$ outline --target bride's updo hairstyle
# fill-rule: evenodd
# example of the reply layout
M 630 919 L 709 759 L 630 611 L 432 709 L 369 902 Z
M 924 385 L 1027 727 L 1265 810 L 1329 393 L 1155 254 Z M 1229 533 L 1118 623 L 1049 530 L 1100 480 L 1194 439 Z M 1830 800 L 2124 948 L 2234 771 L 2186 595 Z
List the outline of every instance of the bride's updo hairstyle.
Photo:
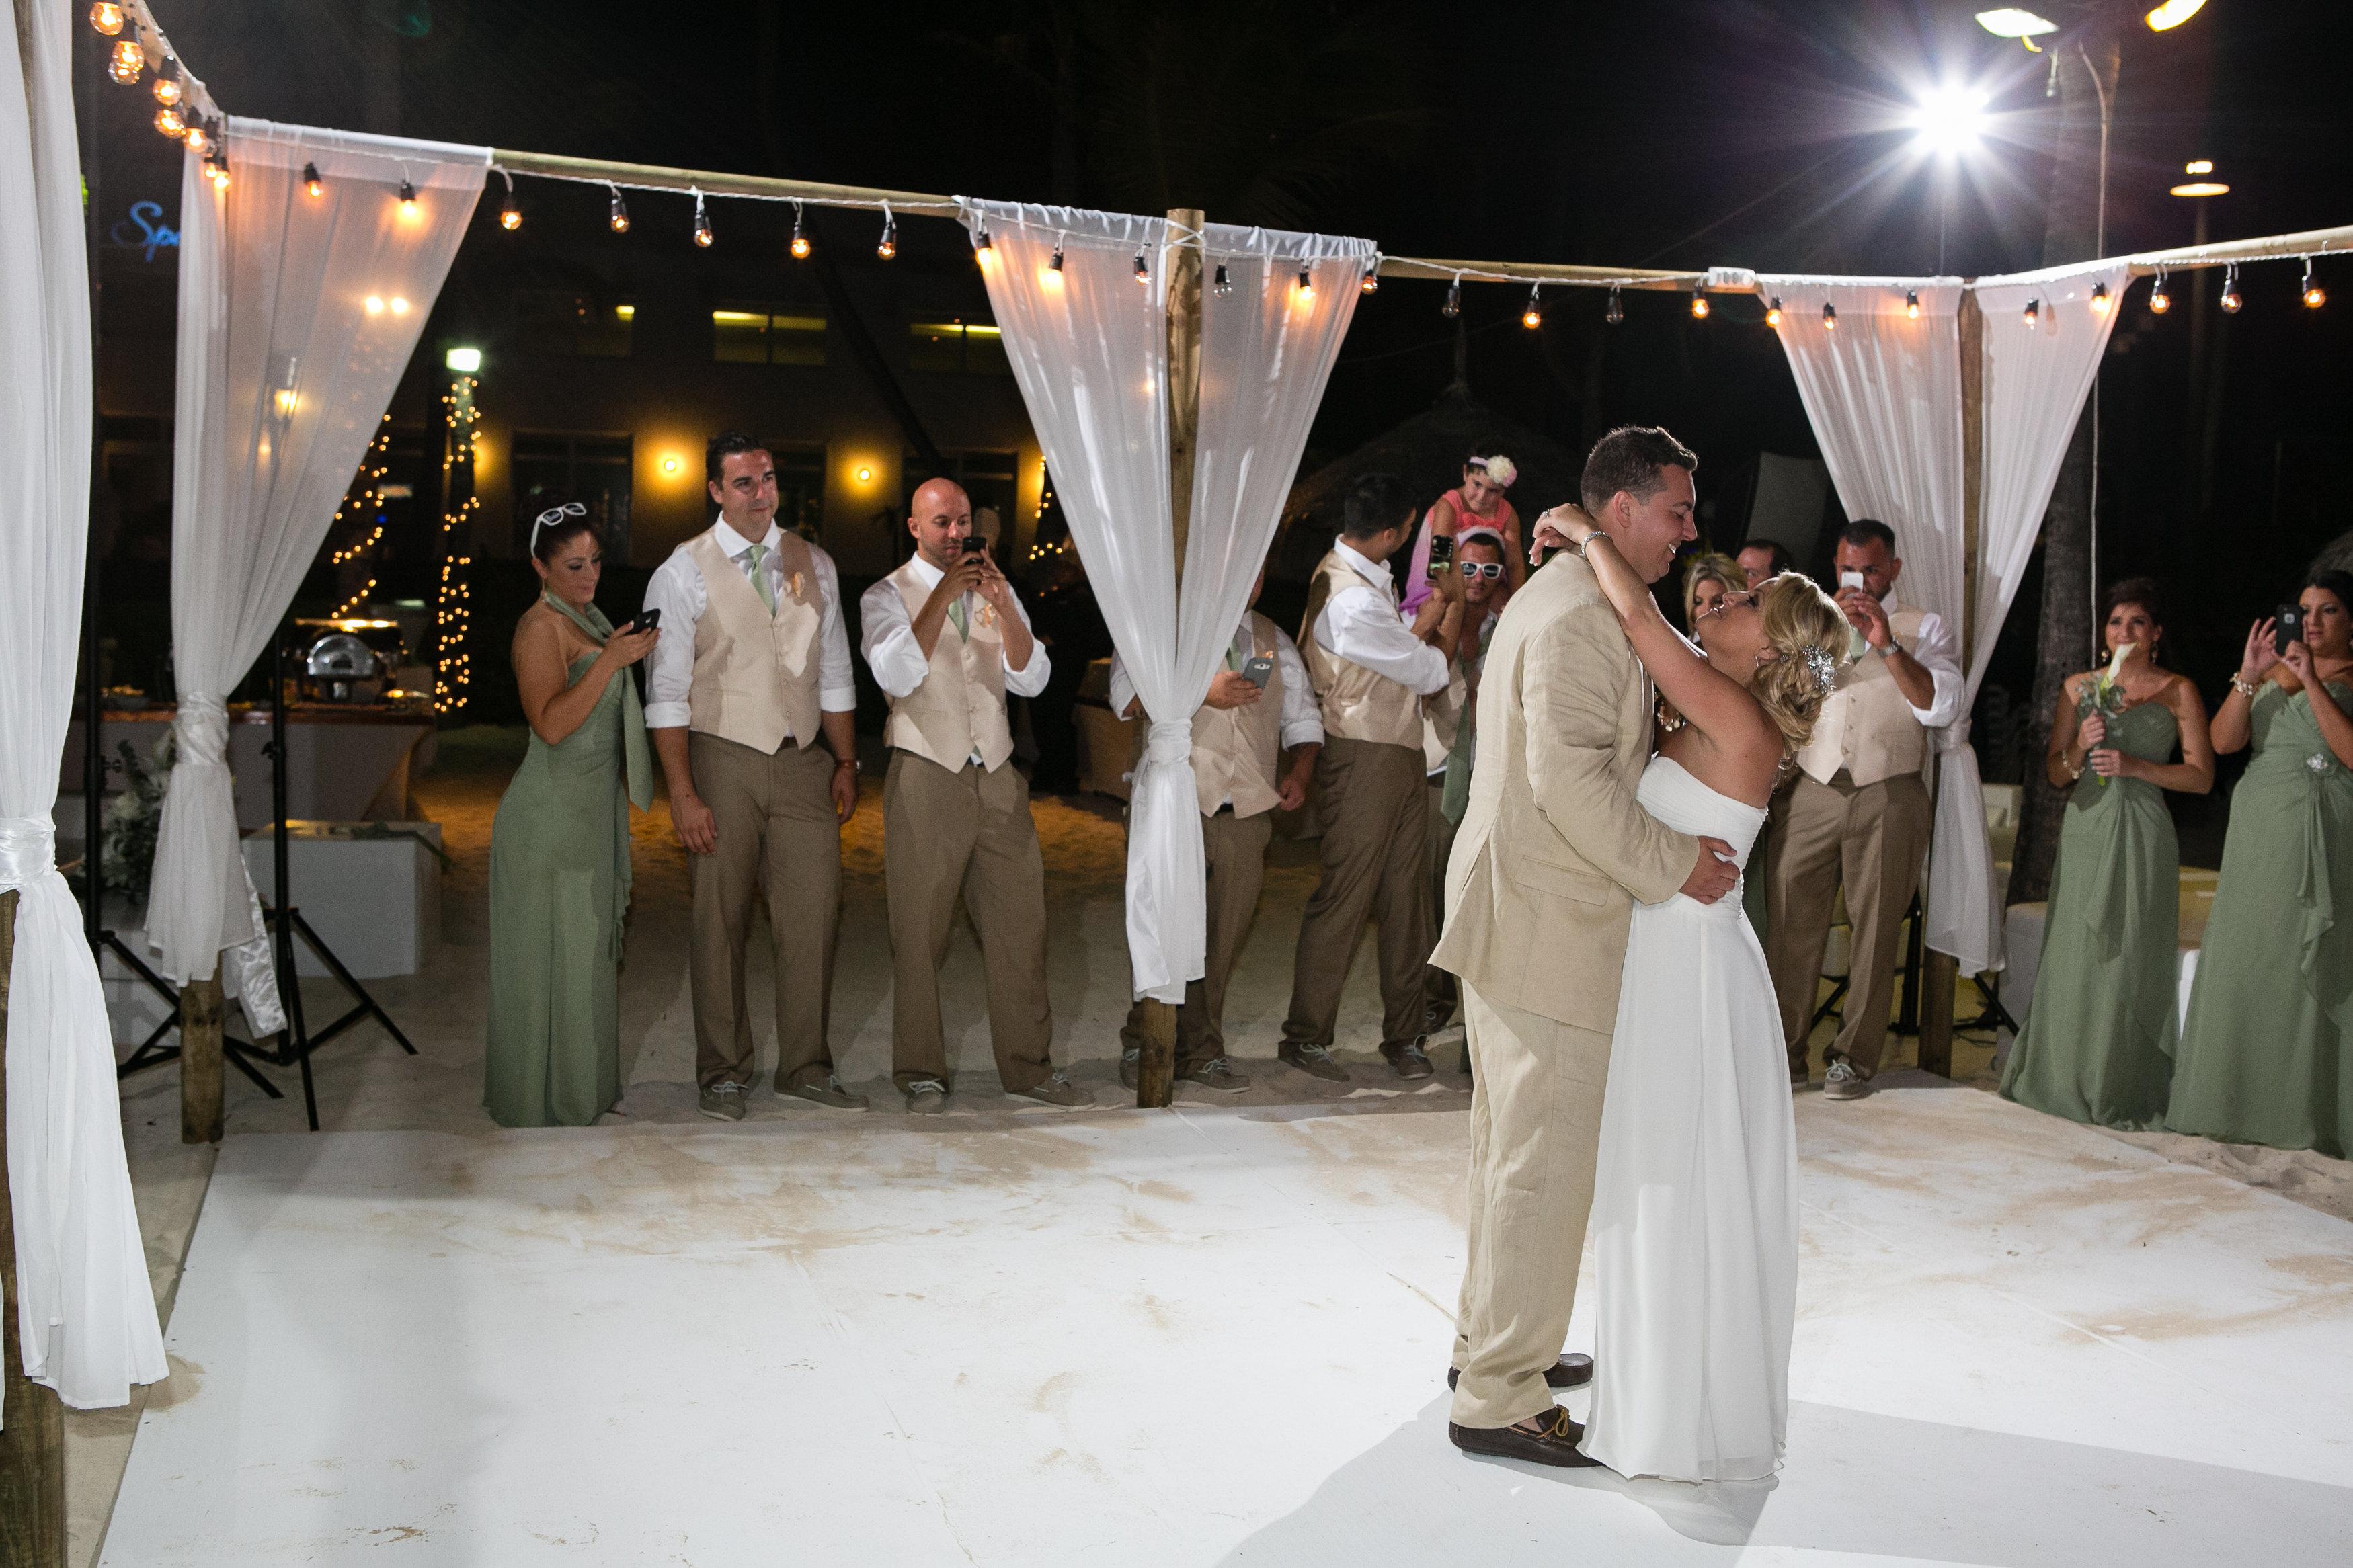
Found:
M 1757 590 L 1764 646 L 1776 657 L 1761 659 L 1750 689 L 1794 751 L 1806 745 L 1849 645 L 1849 623 L 1834 601 L 1809 576 L 1788 571 L 1761 583 Z

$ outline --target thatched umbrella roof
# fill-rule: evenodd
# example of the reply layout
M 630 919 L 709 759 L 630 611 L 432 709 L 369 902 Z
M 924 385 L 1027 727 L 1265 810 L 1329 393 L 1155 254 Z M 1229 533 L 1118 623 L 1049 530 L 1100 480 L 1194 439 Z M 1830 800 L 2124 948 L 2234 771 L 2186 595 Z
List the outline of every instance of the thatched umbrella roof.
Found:
M 1550 437 L 1493 413 L 1477 401 L 1458 382 L 1430 407 L 1295 484 L 1286 503 L 1268 575 L 1276 581 L 1300 581 L 1311 574 L 1339 528 L 1344 498 L 1350 484 L 1362 474 L 1385 470 L 1404 477 L 1425 508 L 1460 481 L 1463 458 L 1473 451 L 1509 455 L 1519 470 L 1508 498 L 1524 521 L 1574 497 L 1584 458 Z

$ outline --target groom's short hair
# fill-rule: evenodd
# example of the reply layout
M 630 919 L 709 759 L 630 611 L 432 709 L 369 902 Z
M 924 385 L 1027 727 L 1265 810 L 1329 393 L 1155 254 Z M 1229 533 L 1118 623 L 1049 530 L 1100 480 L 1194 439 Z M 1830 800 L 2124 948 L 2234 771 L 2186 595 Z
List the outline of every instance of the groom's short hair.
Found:
M 1695 471 L 1697 456 L 1662 427 L 1622 426 L 1610 431 L 1593 447 L 1580 479 L 1580 498 L 1587 511 L 1598 515 L 1614 495 L 1624 490 L 1639 501 L 1650 499 L 1664 485 L 1660 469 L 1671 466 Z
M 1376 471 L 1361 475 L 1349 488 L 1344 499 L 1342 533 L 1345 538 L 1366 539 L 1410 521 L 1415 505 L 1413 494 L 1402 478 L 1391 473 Z

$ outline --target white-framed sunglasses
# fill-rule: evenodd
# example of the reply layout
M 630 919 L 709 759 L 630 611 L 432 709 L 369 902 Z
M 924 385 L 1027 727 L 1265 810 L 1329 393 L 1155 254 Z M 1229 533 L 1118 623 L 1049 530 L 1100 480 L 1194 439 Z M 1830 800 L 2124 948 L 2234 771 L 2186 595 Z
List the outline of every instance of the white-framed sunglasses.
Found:
M 1504 574 L 1504 563 L 1497 562 L 1488 563 L 1457 563 L 1457 569 L 1465 580 L 1490 579 L 1501 579 Z

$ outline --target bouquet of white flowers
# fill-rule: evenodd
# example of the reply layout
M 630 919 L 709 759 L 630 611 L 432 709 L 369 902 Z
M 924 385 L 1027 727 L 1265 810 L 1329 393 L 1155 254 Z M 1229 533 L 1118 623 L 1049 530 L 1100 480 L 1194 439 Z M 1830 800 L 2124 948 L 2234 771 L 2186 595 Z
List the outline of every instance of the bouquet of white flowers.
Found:
M 2116 647 L 2107 666 L 2097 674 L 2080 705 L 2083 713 L 2098 712 L 2111 730 L 2115 721 L 2126 709 L 2127 701 L 2120 679 L 2123 665 L 2137 648 L 2137 644 L 2126 643 Z M 2111 731 L 2101 749 L 2116 749 L 2116 739 Z M 2104 789 L 2108 780 L 2100 775 L 2099 782 Z

